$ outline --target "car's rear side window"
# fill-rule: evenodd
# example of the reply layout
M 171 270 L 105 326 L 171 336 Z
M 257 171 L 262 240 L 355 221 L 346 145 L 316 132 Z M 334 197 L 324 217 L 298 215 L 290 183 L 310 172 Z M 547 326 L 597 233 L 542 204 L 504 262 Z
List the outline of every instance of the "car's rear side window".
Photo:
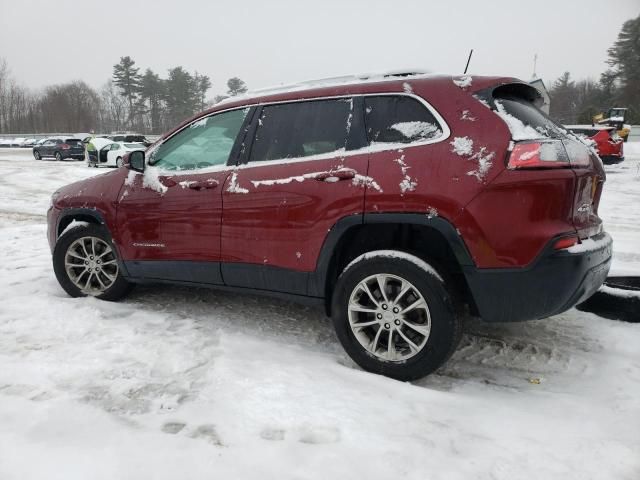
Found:
M 364 97 L 365 115 L 365 122 L 368 141 L 372 144 L 381 143 L 408 143 L 428 141 L 440 137 L 443 133 L 442 127 L 428 109 L 420 102 L 412 97 L 401 95 L 385 95 L 383 96 L 368 96 Z
M 307 157 L 313 155 L 326 154 L 346 149 L 353 113 L 353 101 L 349 99 L 333 99 L 329 100 L 317 100 L 264 106 L 260 115 L 249 161 L 261 161 Z

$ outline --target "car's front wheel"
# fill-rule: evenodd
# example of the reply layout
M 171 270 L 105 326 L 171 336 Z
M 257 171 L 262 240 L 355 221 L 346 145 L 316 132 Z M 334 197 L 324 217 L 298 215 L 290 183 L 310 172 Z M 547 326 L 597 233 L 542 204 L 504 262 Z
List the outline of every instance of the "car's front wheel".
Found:
M 63 288 L 72 297 L 91 296 L 106 300 L 117 300 L 125 296 L 131 290 L 131 284 L 123 277 L 116 251 L 105 228 L 99 225 L 90 224 L 75 226 L 67 230 L 58 240 L 54 249 L 53 258 L 53 264 L 56 277 Z
M 123 166 L 123 162 L 122 157 L 117 157 L 116 162 L 116 166 L 119 168 Z
M 411 380 L 420 378 L 433 372 L 447 360 L 455 350 L 461 337 L 461 322 L 456 313 L 452 298 L 442 277 L 433 267 L 414 255 L 396 251 L 373 251 L 358 257 L 340 275 L 334 291 L 332 307 L 332 319 L 339 339 L 349 356 L 363 369 L 401 380 Z

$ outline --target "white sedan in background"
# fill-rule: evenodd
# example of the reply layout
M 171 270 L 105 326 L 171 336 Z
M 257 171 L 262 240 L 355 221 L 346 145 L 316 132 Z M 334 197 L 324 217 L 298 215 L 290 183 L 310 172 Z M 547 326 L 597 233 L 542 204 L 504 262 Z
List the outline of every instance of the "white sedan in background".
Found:
M 123 158 L 127 153 L 138 150 L 145 151 L 147 147 L 141 143 L 135 143 L 115 142 L 100 148 L 100 159 L 98 164 L 92 164 L 96 167 L 100 166 L 117 167 L 121 167 L 123 164 Z

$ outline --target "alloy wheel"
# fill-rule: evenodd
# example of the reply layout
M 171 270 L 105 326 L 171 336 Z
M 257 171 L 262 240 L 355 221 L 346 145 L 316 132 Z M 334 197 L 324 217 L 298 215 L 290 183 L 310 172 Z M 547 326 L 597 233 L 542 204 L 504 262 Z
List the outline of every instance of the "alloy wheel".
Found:
M 402 362 L 418 354 L 424 349 L 431 331 L 431 317 L 427 302 L 421 293 L 413 284 L 397 275 L 387 274 L 370 275 L 355 286 L 349 298 L 348 317 L 351 330 L 357 340 L 369 353 L 382 360 L 393 362 Z
M 68 277 L 74 285 L 87 295 L 99 295 L 111 287 L 118 277 L 119 268 L 114 251 L 104 240 L 96 237 L 81 237 L 73 242 L 68 248 L 65 255 L 65 269 Z

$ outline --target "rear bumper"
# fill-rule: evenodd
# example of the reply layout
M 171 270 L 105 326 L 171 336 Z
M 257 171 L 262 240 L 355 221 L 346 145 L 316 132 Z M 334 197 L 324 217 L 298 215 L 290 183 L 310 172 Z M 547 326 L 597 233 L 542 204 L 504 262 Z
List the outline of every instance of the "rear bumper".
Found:
M 472 267 L 465 267 L 464 273 L 480 315 L 485 321 L 500 322 L 531 320 L 562 313 L 588 298 L 599 289 L 606 278 L 611 264 L 612 252 L 612 238 L 605 232 L 591 238 L 595 241 L 594 248 L 573 253 L 568 249 L 555 251 L 551 242 L 530 266 L 520 269 L 479 269 Z
M 84 159 L 84 153 L 82 152 L 61 152 L 61 157 L 64 159 L 68 158 L 77 159 Z
M 602 155 L 601 158 L 603 163 L 608 164 L 612 164 L 619 163 L 625 160 L 625 156 L 613 155 Z

